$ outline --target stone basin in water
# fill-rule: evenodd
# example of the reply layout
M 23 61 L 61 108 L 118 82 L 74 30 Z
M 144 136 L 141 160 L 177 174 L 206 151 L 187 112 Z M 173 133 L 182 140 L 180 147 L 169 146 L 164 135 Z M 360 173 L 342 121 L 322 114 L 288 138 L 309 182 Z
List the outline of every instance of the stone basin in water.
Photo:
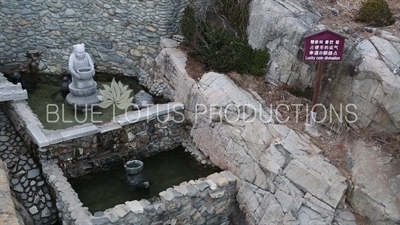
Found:
M 138 160 L 131 160 L 127 162 L 126 162 L 124 166 L 126 171 L 129 175 L 134 175 L 138 174 L 143 170 L 143 166 L 144 166 L 142 161 Z

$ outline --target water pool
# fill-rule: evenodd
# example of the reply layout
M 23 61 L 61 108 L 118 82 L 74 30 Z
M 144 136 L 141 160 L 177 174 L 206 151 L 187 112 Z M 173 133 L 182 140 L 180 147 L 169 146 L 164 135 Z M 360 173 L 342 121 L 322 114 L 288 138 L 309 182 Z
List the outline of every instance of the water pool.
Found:
M 105 172 L 90 174 L 76 178 L 71 178 L 69 181 L 71 185 L 78 194 L 81 201 L 92 213 L 113 207 L 118 204 L 122 204 L 128 201 L 145 199 L 149 199 L 157 196 L 161 192 L 172 186 L 177 185 L 185 181 L 193 180 L 210 175 L 210 174 L 222 171 L 218 168 L 205 167 L 199 164 L 190 154 L 184 151 L 183 147 L 179 147 L 172 150 L 160 153 L 156 155 L 143 159 L 144 167 L 143 171 L 150 180 L 150 189 L 138 189 L 130 191 L 124 180 L 126 172 L 122 165 Z

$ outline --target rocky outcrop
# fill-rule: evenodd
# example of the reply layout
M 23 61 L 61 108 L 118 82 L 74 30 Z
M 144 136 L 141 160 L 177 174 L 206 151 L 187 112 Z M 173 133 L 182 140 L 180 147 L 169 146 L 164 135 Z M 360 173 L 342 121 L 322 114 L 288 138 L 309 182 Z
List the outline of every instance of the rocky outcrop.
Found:
M 313 79 L 312 75 L 314 70 L 313 65 L 302 63 L 302 57 L 301 53 L 302 45 L 301 45 L 304 34 L 316 23 L 322 18 L 319 13 L 308 10 L 303 6 L 304 4 L 310 6 L 309 9 L 313 9 L 307 0 L 303 1 L 303 5 L 298 0 L 286 1 L 280 0 L 276 1 L 270 0 L 253 0 L 251 4 L 248 32 L 249 36 L 249 43 L 256 48 L 267 48 L 271 54 L 271 62 L 266 77 L 269 82 L 278 85 L 282 83 L 292 84 L 297 83 L 305 85 L 310 84 Z
M 356 118 L 349 118 L 348 122 L 355 128 L 371 128 L 396 133 L 400 133 L 400 108 L 396 102 L 399 98 L 400 82 L 399 72 L 400 60 L 400 39 L 385 31 L 374 29 L 366 29 L 372 33 L 370 39 L 354 39 L 350 37 L 346 40 L 344 59 L 341 63 L 328 63 L 325 69 L 322 85 L 321 101 L 327 104 L 332 104 L 337 107 L 354 104 L 356 108 Z M 303 87 L 312 86 L 316 71 L 316 63 L 304 63 L 302 59 L 303 55 L 303 36 L 317 29 L 326 28 L 322 25 L 317 25 L 322 16 L 311 6 L 310 1 L 290 0 L 292 1 L 254 0 L 251 6 L 248 31 L 249 35 L 249 43 L 256 48 L 267 48 L 271 54 L 271 61 L 266 78 L 269 82 L 278 85 L 285 84 Z M 335 31 L 345 35 L 345 27 L 342 31 Z M 345 113 L 343 117 L 352 116 Z
M 371 128 L 396 133 L 400 132 L 400 109 L 398 104 L 400 85 L 399 69 L 400 63 L 400 38 L 382 30 L 366 28 L 371 34 L 369 39 L 353 39 L 349 37 L 346 41 L 343 63 L 328 63 L 324 73 L 321 97 L 325 104 L 332 104 L 336 106 L 354 104 L 356 108 L 356 116 L 351 121 L 350 125 L 356 128 Z M 257 48 L 266 48 L 270 50 L 271 56 L 271 63 L 266 77 L 269 82 L 278 85 L 282 83 L 301 86 L 312 85 L 312 81 L 315 75 L 315 64 L 303 62 L 303 36 L 315 28 L 324 27 L 317 24 L 320 16 L 311 8 L 307 6 L 307 1 L 268 1 L 253 0 L 251 10 L 249 32 L 250 44 Z M 354 188 L 348 200 L 357 211 L 368 217 L 376 224 L 389 224 L 398 223 L 400 218 L 398 214 L 400 210 L 397 187 L 398 183 L 398 172 L 394 172 L 396 167 L 389 156 L 383 156 L 370 148 L 359 146 L 352 146 L 348 159 L 348 169 L 353 175 Z M 304 19 L 301 15 L 309 15 L 310 20 Z M 375 179 L 370 179 L 372 174 Z
M 376 146 L 369 146 L 362 142 L 346 145 L 348 151 L 345 166 L 347 170 L 351 172 L 353 187 L 348 199 L 352 206 L 356 211 L 361 212 L 370 218 L 372 224 L 385 225 L 400 224 L 400 218 L 400 160 L 386 153 Z
M 365 39 L 354 45 L 348 60 L 345 63 L 356 65 L 354 68 L 358 71 L 352 77 L 348 74 L 338 74 L 334 81 L 335 83 L 331 90 L 334 94 L 326 100 L 332 99 L 337 102 L 341 100 L 346 103 L 354 103 L 357 107 L 357 111 L 358 119 L 353 126 L 362 128 L 371 127 L 378 129 L 383 129 L 394 133 L 398 133 L 400 129 L 400 108 L 398 103 L 400 86 L 400 74 L 394 73 L 400 65 L 400 55 L 394 46 L 400 46 L 400 43 L 395 42 L 385 39 L 385 35 L 379 35 L 382 37 L 374 36 L 368 39 Z
M 339 170 L 329 163 L 320 154 L 321 150 L 311 143 L 309 137 L 299 134 L 285 126 L 274 123 L 278 115 L 272 110 L 264 107 L 254 99 L 251 94 L 239 88 L 225 75 L 211 72 L 206 74 L 197 82 L 188 76 L 185 68 L 186 56 L 182 51 L 175 49 L 164 49 L 156 59 L 161 71 L 158 78 L 163 77 L 173 88 L 174 100 L 185 102 L 185 116 L 193 124 L 190 135 L 194 144 L 215 164 L 222 168 L 230 171 L 240 178 L 237 199 L 242 210 L 246 215 L 246 223 L 251 224 L 331 224 L 334 220 L 337 208 L 342 208 L 342 200 L 347 187 L 346 179 L 340 174 Z

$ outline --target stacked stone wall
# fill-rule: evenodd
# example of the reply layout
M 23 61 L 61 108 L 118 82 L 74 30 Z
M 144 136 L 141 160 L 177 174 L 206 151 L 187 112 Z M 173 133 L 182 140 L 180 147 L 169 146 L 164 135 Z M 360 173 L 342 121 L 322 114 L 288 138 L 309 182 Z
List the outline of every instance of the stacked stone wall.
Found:
M 53 73 L 61 73 L 67 70 L 68 57 L 74 44 L 85 43 L 87 50 L 93 57 L 97 71 L 114 71 L 133 76 L 137 75 L 139 64 L 144 65 L 152 60 L 158 53 L 157 48 L 161 37 L 168 37 L 179 32 L 179 23 L 183 15 L 183 9 L 188 4 L 188 0 L 179 0 L 173 1 L 169 0 L 153 1 L 127 0 L 96 0 L 92 1 L 84 0 L 37 0 L 31 1 L 20 0 L 16 1 L 1 2 L 0 17 L 4 19 L 0 26 L 3 32 L 0 36 L 0 72 L 12 68 L 19 67 L 26 68 L 26 55 L 27 50 L 35 49 L 42 53 L 40 68 L 46 69 L 42 72 Z
M 101 171 L 113 166 L 119 165 L 131 159 L 143 158 L 151 156 L 163 151 L 170 150 L 181 145 L 184 139 L 184 129 L 181 123 L 174 122 L 181 119 L 182 112 L 172 113 L 152 118 L 148 121 L 143 121 L 123 126 L 121 128 L 102 133 L 98 133 L 71 140 L 65 141 L 61 143 L 48 146 L 39 150 L 40 158 L 54 158 L 58 159 L 59 164 L 68 177 L 77 177 L 88 173 Z

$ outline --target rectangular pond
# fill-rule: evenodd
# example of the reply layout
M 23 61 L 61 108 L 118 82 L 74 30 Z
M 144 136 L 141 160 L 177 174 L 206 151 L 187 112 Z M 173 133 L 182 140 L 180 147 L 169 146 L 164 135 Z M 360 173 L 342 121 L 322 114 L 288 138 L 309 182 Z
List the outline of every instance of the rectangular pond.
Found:
M 37 116 L 43 125 L 45 129 L 52 130 L 63 129 L 77 125 L 87 123 L 100 124 L 111 121 L 113 117 L 124 114 L 125 110 L 120 109 L 114 105 L 104 109 L 98 107 L 93 111 L 90 110 L 82 112 L 73 109 L 73 107 L 69 106 L 65 103 L 60 89 L 62 81 L 62 77 L 58 75 L 51 75 L 41 74 L 40 82 L 36 86 L 36 90 L 28 94 L 28 104 L 32 110 Z M 139 84 L 136 78 L 119 75 L 101 74 L 96 74 L 94 78 L 97 83 L 98 89 L 104 90 L 105 89 L 103 85 L 110 85 L 113 79 L 117 82 L 121 82 L 124 86 L 128 85 L 128 90 L 132 90 L 130 97 L 132 97 L 141 90 L 147 91 L 144 87 Z M 169 101 L 160 97 L 153 96 L 155 104 L 164 103 Z M 130 107 L 128 111 L 132 110 Z
M 172 150 L 159 153 L 153 156 L 143 159 L 144 167 L 143 172 L 148 178 L 150 182 L 150 188 L 146 189 L 138 189 L 130 191 L 124 179 L 126 174 L 123 165 L 105 172 L 86 175 L 78 178 L 68 179 L 71 185 L 78 195 L 82 203 L 93 213 L 111 208 L 118 204 L 122 204 L 128 201 L 146 199 L 157 197 L 159 193 L 168 188 L 186 181 L 193 180 L 221 171 L 219 168 L 215 168 L 205 167 L 201 165 L 188 153 L 184 151 L 183 147 L 179 147 Z

